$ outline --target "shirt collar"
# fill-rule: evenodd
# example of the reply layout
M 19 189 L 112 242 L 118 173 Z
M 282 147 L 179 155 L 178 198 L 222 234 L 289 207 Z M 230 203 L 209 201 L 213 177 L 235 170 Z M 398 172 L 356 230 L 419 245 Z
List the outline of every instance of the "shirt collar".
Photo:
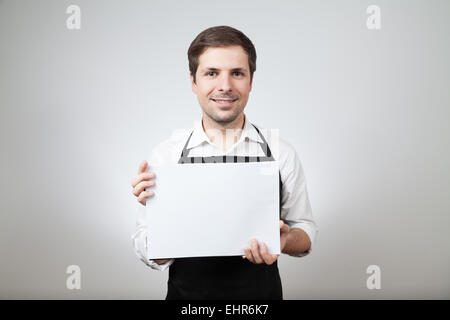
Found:
M 204 131 L 202 124 L 202 119 L 195 121 L 194 126 L 193 132 L 191 138 L 187 147 L 188 150 L 199 145 L 205 142 L 213 144 L 208 137 Z M 253 125 L 248 121 L 247 117 L 244 113 L 244 126 L 238 143 L 242 141 L 243 139 L 247 138 L 256 142 L 260 143 L 264 143 Z

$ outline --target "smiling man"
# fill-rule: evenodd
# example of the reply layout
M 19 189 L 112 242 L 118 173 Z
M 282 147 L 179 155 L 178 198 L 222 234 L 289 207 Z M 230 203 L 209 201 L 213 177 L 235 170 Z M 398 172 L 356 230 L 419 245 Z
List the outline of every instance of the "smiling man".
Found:
M 301 257 L 310 253 L 318 230 L 313 218 L 308 196 L 305 177 L 298 154 L 292 146 L 282 139 L 277 140 L 279 153 L 273 154 L 261 128 L 249 122 L 244 112 L 252 87 L 254 73 L 256 69 L 256 51 L 251 41 L 240 31 L 228 26 L 219 26 L 205 29 L 193 40 L 188 51 L 188 57 L 192 90 L 196 95 L 202 111 L 202 117 L 187 136 L 174 135 L 169 139 L 161 143 L 154 149 L 150 158 L 150 164 L 177 163 L 239 162 L 266 161 L 279 161 L 280 222 L 280 236 L 281 252 L 290 256 Z M 278 256 L 269 253 L 265 244 L 252 238 L 250 247 L 244 248 L 245 256 L 180 258 L 163 260 L 152 260 L 147 257 L 147 249 L 151 244 L 147 243 L 145 219 L 145 211 L 141 211 L 135 232 L 132 237 L 136 253 L 145 264 L 156 270 L 169 269 L 168 289 L 166 299 L 282 299 L 282 287 L 277 262 Z M 153 190 L 155 173 L 148 170 L 149 163 L 144 160 L 138 168 L 138 173 L 132 180 L 133 193 L 137 198 L 141 208 L 146 205 L 146 199 L 154 195 Z

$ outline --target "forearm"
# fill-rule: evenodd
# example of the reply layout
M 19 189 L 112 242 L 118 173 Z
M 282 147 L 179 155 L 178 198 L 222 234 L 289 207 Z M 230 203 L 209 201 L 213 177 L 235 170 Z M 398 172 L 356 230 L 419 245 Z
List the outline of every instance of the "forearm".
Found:
M 298 228 L 292 228 L 289 232 L 286 239 L 286 243 L 282 252 L 289 255 L 297 255 L 306 251 L 310 249 L 311 243 L 309 237 L 306 232 Z

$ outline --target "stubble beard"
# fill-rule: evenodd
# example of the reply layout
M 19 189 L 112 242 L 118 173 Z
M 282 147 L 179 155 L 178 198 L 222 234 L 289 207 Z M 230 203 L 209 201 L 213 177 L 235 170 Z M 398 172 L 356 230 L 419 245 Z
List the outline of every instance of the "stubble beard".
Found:
M 237 119 L 237 118 L 243 110 L 240 106 L 238 106 L 234 109 L 232 114 L 225 117 L 222 117 L 217 113 L 212 110 L 207 110 L 206 107 L 204 111 L 208 117 L 216 122 L 221 124 L 225 124 L 230 123 Z

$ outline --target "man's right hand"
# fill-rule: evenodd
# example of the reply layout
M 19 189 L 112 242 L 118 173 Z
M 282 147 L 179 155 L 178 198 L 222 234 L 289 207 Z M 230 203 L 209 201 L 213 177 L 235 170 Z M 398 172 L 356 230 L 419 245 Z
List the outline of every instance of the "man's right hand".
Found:
M 156 175 L 152 172 L 145 172 L 148 165 L 147 161 L 143 160 L 140 164 L 138 169 L 138 173 L 132 180 L 131 184 L 133 188 L 133 193 L 137 198 L 138 202 L 145 206 L 146 204 L 146 199 L 154 195 L 154 191 L 145 190 L 145 188 L 153 187 L 156 184 L 153 180 Z

